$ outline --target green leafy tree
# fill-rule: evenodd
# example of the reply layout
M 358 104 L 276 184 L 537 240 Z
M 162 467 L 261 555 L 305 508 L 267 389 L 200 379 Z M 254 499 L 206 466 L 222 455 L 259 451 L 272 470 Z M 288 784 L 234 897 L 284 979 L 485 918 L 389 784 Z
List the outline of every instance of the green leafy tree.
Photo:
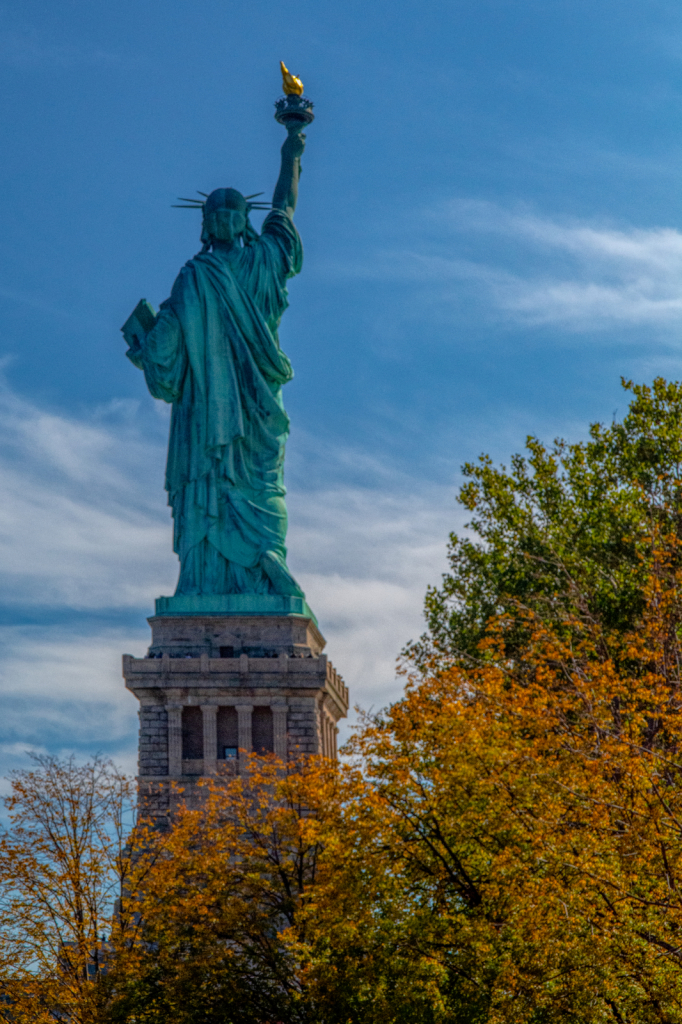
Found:
M 474 536 L 450 535 L 449 568 L 440 588 L 430 588 L 425 601 L 428 632 L 405 652 L 421 668 L 455 660 L 479 659 L 479 646 L 491 617 L 503 614 L 517 619 L 518 627 L 505 635 L 509 655 L 527 640 L 520 613 L 526 608 L 555 625 L 572 616 L 618 633 L 634 626 L 643 610 L 649 540 L 655 525 L 679 533 L 680 515 L 679 483 L 682 476 L 682 385 L 658 378 L 651 387 L 622 381 L 634 398 L 622 423 L 591 425 L 588 441 L 570 444 L 561 439 L 548 446 L 529 436 L 525 454 L 512 457 L 510 468 L 494 466 L 488 455 L 463 468 L 466 479 L 458 501 L 474 515 L 467 525 Z

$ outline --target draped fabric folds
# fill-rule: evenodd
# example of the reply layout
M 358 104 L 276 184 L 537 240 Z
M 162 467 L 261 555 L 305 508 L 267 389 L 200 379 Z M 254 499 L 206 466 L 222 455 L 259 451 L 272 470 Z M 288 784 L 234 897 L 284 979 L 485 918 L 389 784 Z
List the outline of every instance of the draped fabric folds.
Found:
M 279 347 L 277 328 L 288 303 L 286 280 L 301 270 L 302 250 L 299 236 L 289 215 L 276 209 L 268 214 L 259 237 L 246 246 L 200 254 L 187 263 L 175 281 L 170 298 L 162 304 L 155 324 L 138 347 L 127 354 L 143 371 L 152 396 L 173 404 L 165 483 L 174 520 L 174 547 L 181 564 L 177 594 L 273 593 L 304 596 L 287 568 L 285 542 L 287 523 L 283 467 L 289 420 L 282 403 L 281 387 L 294 376 L 289 360 Z

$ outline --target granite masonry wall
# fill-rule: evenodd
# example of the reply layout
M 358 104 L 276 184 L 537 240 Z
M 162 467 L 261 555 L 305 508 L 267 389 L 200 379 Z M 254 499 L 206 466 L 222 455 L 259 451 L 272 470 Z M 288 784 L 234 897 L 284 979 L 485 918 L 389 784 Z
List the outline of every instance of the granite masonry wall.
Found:
M 166 815 L 172 807 L 172 783 L 183 790 L 183 800 L 190 804 L 199 799 L 197 779 L 224 771 L 238 771 L 244 751 L 271 752 L 285 758 L 307 753 L 336 757 L 337 721 L 348 712 L 348 690 L 322 650 L 325 643 L 313 620 L 292 616 L 158 616 L 150 619 L 153 640 L 146 658 L 123 655 L 123 673 L 126 685 L 140 701 L 139 766 L 140 797 L 150 815 Z

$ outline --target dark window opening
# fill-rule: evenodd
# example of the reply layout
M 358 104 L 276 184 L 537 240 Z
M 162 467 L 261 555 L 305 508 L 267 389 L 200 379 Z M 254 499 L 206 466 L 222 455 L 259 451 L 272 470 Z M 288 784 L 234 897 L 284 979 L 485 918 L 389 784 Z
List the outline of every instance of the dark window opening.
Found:
M 182 711 L 182 759 L 203 759 L 203 715 L 200 707 L 194 706 L 185 706 Z
M 253 749 L 255 753 L 260 754 L 272 753 L 274 749 L 273 728 L 273 717 L 270 707 L 254 707 L 252 718 L 252 737 Z
M 238 745 L 238 718 L 236 709 L 233 707 L 219 707 L 217 717 L 217 745 L 218 749 L 217 754 L 218 759 L 224 759 L 236 756 Z M 225 753 L 229 750 L 235 750 L 235 755 Z
M 223 758 L 227 760 L 236 759 L 238 755 L 238 748 L 235 746 L 227 746 L 223 748 Z
M 227 658 L 231 659 L 235 657 L 234 648 L 233 646 L 220 646 L 220 658 Z

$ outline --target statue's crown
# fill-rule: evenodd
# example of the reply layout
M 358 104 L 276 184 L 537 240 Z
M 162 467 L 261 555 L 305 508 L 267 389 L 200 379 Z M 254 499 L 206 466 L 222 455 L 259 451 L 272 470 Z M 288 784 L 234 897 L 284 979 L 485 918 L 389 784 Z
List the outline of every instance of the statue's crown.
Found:
M 214 212 L 219 209 L 232 209 L 241 211 L 247 214 L 253 209 L 271 209 L 271 204 L 263 201 L 253 202 L 256 197 L 264 194 L 261 192 L 245 196 L 237 190 L 232 188 L 219 188 L 209 194 L 198 191 L 198 195 L 203 196 L 203 200 L 184 197 L 177 197 L 182 200 L 182 204 L 173 204 L 175 208 L 181 208 L 200 209 L 204 214 Z

